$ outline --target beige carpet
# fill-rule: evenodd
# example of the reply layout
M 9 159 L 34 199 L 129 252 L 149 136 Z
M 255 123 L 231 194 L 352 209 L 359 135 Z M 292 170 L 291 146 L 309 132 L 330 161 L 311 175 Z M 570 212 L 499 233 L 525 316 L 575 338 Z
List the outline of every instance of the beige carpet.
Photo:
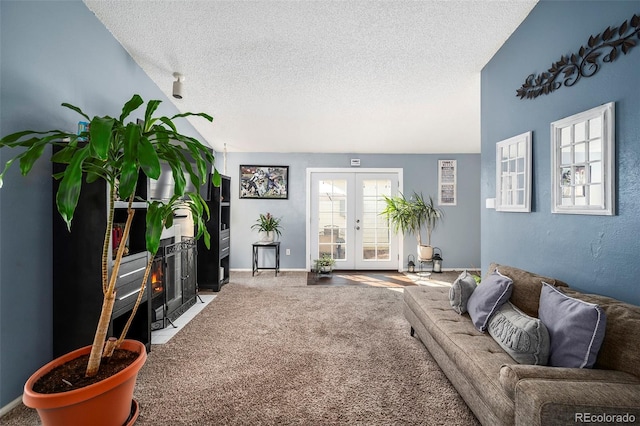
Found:
M 401 312 L 402 292 L 394 289 L 367 287 L 307 287 L 305 274 L 284 272 L 277 278 L 265 273 L 255 277 L 236 274 L 212 302 L 167 344 L 153 347 L 139 377 L 135 395 L 142 408 L 137 425 L 352 425 L 388 425 L 392 424 L 423 425 L 476 425 L 477 421 L 420 342 L 409 336 L 409 327 Z M 1 420 L 2 425 L 38 424 L 31 411 L 20 407 Z

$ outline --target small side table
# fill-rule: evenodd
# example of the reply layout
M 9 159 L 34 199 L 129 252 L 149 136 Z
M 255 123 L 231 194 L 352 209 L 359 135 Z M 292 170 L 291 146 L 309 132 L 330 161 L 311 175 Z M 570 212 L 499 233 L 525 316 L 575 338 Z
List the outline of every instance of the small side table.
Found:
M 418 258 L 419 266 L 419 271 L 417 274 L 418 276 L 430 279 L 433 269 L 433 259 L 422 259 Z M 430 265 L 430 269 L 425 270 L 424 272 L 424 264 Z
M 252 276 L 254 276 L 256 271 L 261 269 L 266 270 L 274 270 L 276 277 L 279 271 L 280 255 L 280 241 L 277 242 L 256 242 L 252 244 L 253 248 L 252 250 L 253 254 L 252 265 L 253 265 L 252 272 Z M 259 249 L 266 248 L 274 249 L 275 253 L 275 265 L 272 267 L 259 267 Z

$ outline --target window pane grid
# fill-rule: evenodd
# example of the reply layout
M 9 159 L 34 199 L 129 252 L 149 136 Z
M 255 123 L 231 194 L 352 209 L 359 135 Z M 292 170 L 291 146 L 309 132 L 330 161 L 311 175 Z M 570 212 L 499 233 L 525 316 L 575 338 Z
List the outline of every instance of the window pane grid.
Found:
M 613 157 L 615 152 L 614 148 L 613 127 L 614 103 L 610 103 L 552 123 L 552 146 L 554 150 L 553 181 L 555 186 L 553 191 L 554 201 L 552 211 L 558 213 L 603 214 L 608 215 L 613 214 L 613 193 L 614 181 Z
M 558 145 L 561 158 L 560 162 L 562 205 L 568 205 L 589 206 L 593 205 L 598 206 L 602 204 L 602 193 L 600 189 L 603 179 L 601 163 L 602 153 L 601 127 L 600 120 L 589 120 L 589 126 L 586 121 L 566 127 L 561 129 Z
M 527 199 L 527 188 L 529 177 L 530 133 L 526 133 L 498 143 L 497 146 L 498 172 L 497 176 L 498 194 L 498 209 L 504 211 L 529 211 Z

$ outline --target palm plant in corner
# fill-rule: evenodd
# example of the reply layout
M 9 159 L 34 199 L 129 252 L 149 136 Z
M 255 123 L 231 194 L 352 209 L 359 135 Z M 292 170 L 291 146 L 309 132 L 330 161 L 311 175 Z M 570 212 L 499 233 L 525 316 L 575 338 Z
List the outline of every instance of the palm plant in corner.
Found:
M 392 197 L 384 196 L 385 202 L 385 209 L 380 213 L 386 216 L 392 225 L 395 232 L 410 233 L 414 234 L 417 240 L 418 259 L 429 260 L 433 258 L 433 248 L 431 245 L 431 236 L 438 223 L 444 216 L 443 211 L 435 206 L 431 195 L 427 203 L 422 194 L 418 194 L 414 192 L 413 196 L 408 199 L 402 194 Z M 427 234 L 427 239 L 426 244 L 423 244 L 422 235 L 422 227 L 426 228 Z
M 198 188 L 207 181 L 208 167 L 214 160 L 212 152 L 196 139 L 179 133 L 173 120 L 181 117 L 198 116 L 212 122 L 212 117 L 203 113 L 185 113 L 169 117 L 153 117 L 161 101 L 153 99 L 147 103 L 143 122 L 124 122 L 130 114 L 145 103 L 137 93 L 123 107 L 119 117 L 90 117 L 77 107 L 66 103 L 61 105 L 77 112 L 89 122 L 89 130 L 78 134 L 55 130 L 41 132 L 28 130 L 8 135 L 0 139 L 0 148 L 18 148 L 22 151 L 7 162 L 0 176 L 0 187 L 7 170 L 15 160 L 19 161 L 21 175 L 27 175 L 48 146 L 53 146 L 52 162 L 59 164 L 62 170 L 53 177 L 60 180 L 56 196 L 57 209 L 70 231 L 84 180 L 87 185 L 102 179 L 107 183 L 109 208 L 101 256 L 101 287 L 103 302 L 85 373 L 86 377 L 96 376 L 102 361 L 111 357 L 118 348 L 139 353 L 136 371 L 115 386 L 129 389 L 118 407 L 109 398 L 105 412 L 96 412 L 96 406 L 92 405 L 86 418 L 73 420 L 73 424 L 124 424 L 131 421 L 135 378 L 146 358 L 146 350 L 142 343 L 124 339 L 142 299 L 154 257 L 159 248 L 162 229 L 172 227 L 174 212 L 178 209 L 191 209 L 197 231 L 196 239 L 202 237 L 208 249 L 210 237 L 204 225 L 209 215 L 208 206 L 198 192 L 186 191 L 188 178 L 194 187 Z M 121 335 L 117 338 L 107 336 L 116 297 L 116 283 L 135 212 L 133 201 L 147 201 L 145 240 L 148 260 L 135 305 Z M 79 389 L 47 395 L 44 403 L 38 402 L 41 394 L 32 390 L 31 386 L 39 374 L 52 370 L 51 364 L 60 365 L 90 351 L 88 346 L 55 360 L 35 373 L 25 386 L 24 403 L 37 409 L 44 424 L 70 423 L 69 411 L 85 398 L 75 394 L 110 381 L 130 367 L 101 382 Z M 161 173 L 161 161 L 169 165 L 175 182 L 173 196 L 168 200 L 160 201 L 136 200 L 136 190 L 141 172 L 149 179 L 158 179 Z M 113 260 L 108 257 L 113 233 L 115 204 L 118 199 L 127 201 L 127 218 L 117 251 Z M 60 416 L 53 410 L 52 395 L 62 396 L 72 394 L 73 401 Z M 219 186 L 221 177 L 214 169 L 213 184 Z M 112 396 L 113 390 L 107 390 L 106 394 Z

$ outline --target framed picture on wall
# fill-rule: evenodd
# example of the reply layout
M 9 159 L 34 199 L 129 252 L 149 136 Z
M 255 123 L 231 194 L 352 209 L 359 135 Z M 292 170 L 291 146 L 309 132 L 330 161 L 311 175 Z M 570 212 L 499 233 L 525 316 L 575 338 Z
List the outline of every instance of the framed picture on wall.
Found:
M 288 174 L 289 166 L 273 166 L 251 165 L 240 165 L 240 198 L 251 199 L 288 199 Z
M 455 206 L 457 203 L 457 160 L 438 160 L 438 204 L 444 206 Z

